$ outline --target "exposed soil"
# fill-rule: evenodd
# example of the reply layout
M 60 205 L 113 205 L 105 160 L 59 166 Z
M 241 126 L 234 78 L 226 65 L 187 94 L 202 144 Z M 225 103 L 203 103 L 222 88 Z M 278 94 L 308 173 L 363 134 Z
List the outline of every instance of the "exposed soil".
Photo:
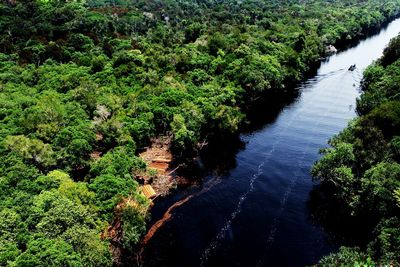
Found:
M 150 169 L 155 171 L 155 175 L 147 175 L 143 177 L 145 184 L 150 184 L 153 188 L 157 194 L 157 196 L 164 196 L 168 194 L 172 188 L 176 188 L 176 180 L 173 174 L 176 169 L 171 170 L 171 163 L 173 159 L 172 154 L 170 150 L 170 138 L 165 136 L 161 136 L 152 140 L 151 146 L 147 148 L 141 153 L 139 155 L 147 164 Z

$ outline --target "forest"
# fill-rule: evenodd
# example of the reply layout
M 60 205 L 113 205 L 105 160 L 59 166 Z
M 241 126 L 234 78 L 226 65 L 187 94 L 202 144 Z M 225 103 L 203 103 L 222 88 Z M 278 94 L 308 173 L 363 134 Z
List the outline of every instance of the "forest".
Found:
M 321 182 L 327 197 L 327 202 L 332 202 L 340 212 L 334 212 L 338 217 L 337 221 L 351 221 L 351 231 L 359 231 L 366 239 L 357 247 L 342 247 L 338 253 L 327 256 L 321 260 L 321 266 L 339 266 L 350 262 L 359 266 L 397 266 L 400 261 L 400 98 L 400 36 L 391 40 L 382 57 L 366 69 L 362 83 L 363 92 L 357 103 L 357 111 L 359 115 L 355 120 L 351 121 L 348 127 L 329 141 L 330 148 L 322 149 L 323 157 L 313 166 L 312 175 Z M 327 213 L 332 212 L 327 204 Z
M 150 141 L 152 137 L 168 136 L 172 139 L 171 148 L 176 159 L 198 152 L 199 143 L 213 135 L 222 136 L 237 134 L 247 122 L 246 111 L 257 99 L 268 97 L 269 93 L 284 94 L 324 57 L 326 45 L 343 46 L 400 15 L 400 0 L 379 1 L 359 0 L 254 1 L 250 0 L 193 1 L 45 0 L 5 0 L 0 3 L 0 266 L 105 266 L 118 265 L 119 261 L 110 251 L 110 239 L 107 229 L 117 221 L 122 229 L 116 246 L 132 252 L 145 232 L 150 202 L 140 192 L 137 176 L 154 175 L 138 154 Z M 400 142 L 398 128 L 397 75 L 400 39 L 395 39 L 380 61 L 366 71 L 364 83 L 365 92 L 357 105 L 362 116 L 331 142 L 332 148 L 325 151 L 326 156 L 314 167 L 313 174 L 321 180 L 343 190 L 336 197 L 350 204 L 346 209 L 353 214 L 374 212 L 376 220 L 375 236 L 369 245 L 368 256 L 391 263 L 399 253 L 399 224 L 400 186 L 397 179 Z

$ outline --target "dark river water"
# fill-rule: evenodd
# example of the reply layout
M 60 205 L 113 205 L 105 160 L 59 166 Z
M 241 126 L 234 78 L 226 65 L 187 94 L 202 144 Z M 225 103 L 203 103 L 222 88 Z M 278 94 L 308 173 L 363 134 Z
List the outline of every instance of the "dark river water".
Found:
M 363 69 L 379 57 L 391 38 L 395 37 L 400 30 L 400 19 L 394 21 L 375 35 L 360 42 L 355 46 L 332 56 L 322 63 L 316 75 L 306 80 L 298 86 L 299 95 L 289 104 L 282 108 L 275 118 L 256 130 L 241 136 L 245 146 L 235 154 L 233 167 L 223 175 L 207 175 L 201 185 L 179 191 L 164 199 L 157 200 L 152 212 L 153 220 L 158 220 L 172 204 L 192 194 L 194 196 L 171 211 L 172 217 L 157 231 L 144 250 L 143 257 L 145 266 L 189 267 L 194 266 L 303 266 L 316 263 L 322 256 L 337 250 L 339 245 L 330 238 L 323 228 L 312 221 L 308 204 L 311 190 L 316 186 L 309 173 L 311 165 L 320 157 L 318 150 L 325 146 L 331 136 L 340 132 L 355 115 L 355 102 L 359 92 L 358 88 Z M 268 116 L 269 108 L 258 110 L 258 116 Z M 351 64 L 357 64 L 357 69 L 352 72 L 347 70 Z

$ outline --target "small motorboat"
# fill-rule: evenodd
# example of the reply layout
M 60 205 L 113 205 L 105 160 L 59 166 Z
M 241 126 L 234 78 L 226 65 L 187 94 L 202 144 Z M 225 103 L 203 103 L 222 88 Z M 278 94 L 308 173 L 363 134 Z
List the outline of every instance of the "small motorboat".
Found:
M 352 65 L 347 69 L 350 71 L 354 71 L 356 68 L 356 64 Z

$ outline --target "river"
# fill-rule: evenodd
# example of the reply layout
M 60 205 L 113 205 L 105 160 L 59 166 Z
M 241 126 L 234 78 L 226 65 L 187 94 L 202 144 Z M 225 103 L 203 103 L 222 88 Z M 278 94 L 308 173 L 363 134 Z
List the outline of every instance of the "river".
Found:
M 316 185 L 309 173 L 310 167 L 320 156 L 318 152 L 320 148 L 325 147 L 328 140 L 332 135 L 339 133 L 355 115 L 355 102 L 359 94 L 359 84 L 364 69 L 381 55 L 389 40 L 397 35 L 400 30 L 400 19 L 396 19 L 375 35 L 361 41 L 356 45 L 332 56 L 323 62 L 314 76 L 301 83 L 298 87 L 299 94 L 277 114 L 275 118 L 257 129 L 240 137 L 246 145 L 235 154 L 233 167 L 222 175 L 208 175 L 202 184 L 181 190 L 166 198 L 157 201 L 152 212 L 153 220 L 159 219 L 170 205 L 181 200 L 181 204 L 171 211 L 171 218 L 161 226 L 144 249 L 143 256 L 145 266 L 189 267 L 194 266 L 301 266 L 314 264 L 324 255 L 337 250 L 340 244 L 332 240 L 321 226 L 315 224 L 311 219 L 308 203 L 311 191 Z M 268 116 L 269 108 L 259 110 L 258 116 Z M 357 65 L 356 71 L 347 71 L 351 64 Z

